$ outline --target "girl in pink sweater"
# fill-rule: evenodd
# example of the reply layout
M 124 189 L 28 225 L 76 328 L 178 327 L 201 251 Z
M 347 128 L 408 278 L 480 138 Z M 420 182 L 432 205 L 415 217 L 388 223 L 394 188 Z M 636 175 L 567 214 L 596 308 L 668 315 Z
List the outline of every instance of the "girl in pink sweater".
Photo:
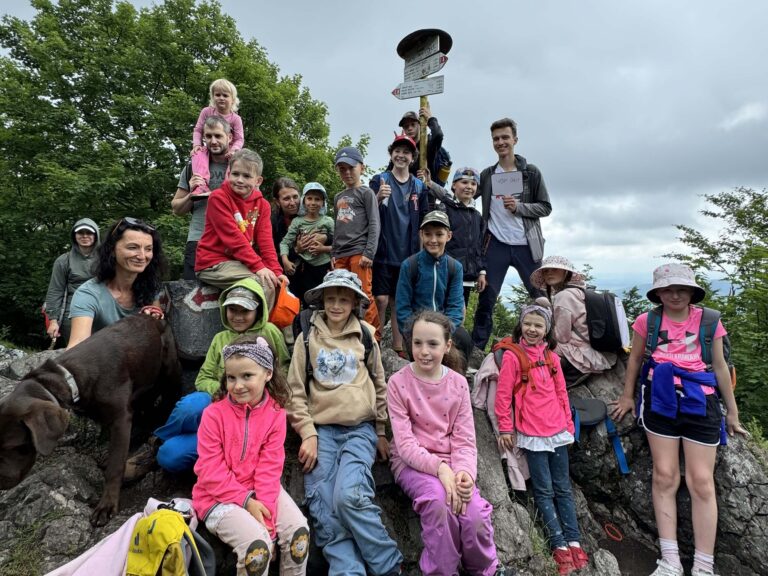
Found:
M 192 491 L 194 507 L 210 532 L 232 547 L 237 556 L 237 576 L 260 576 L 268 573 L 270 559 L 274 556 L 275 540 L 280 546 L 280 575 L 303 576 L 306 572 L 306 560 L 309 547 L 308 522 L 280 483 L 285 453 L 286 417 L 283 405 L 289 394 L 285 378 L 275 363 L 274 351 L 263 337 L 241 336 L 222 350 L 225 368 L 218 401 L 208 406 L 203 413 L 198 432 L 198 459 L 194 469 L 198 479 Z
M 513 339 L 518 342 L 528 360 L 523 367 L 516 353 L 510 350 L 505 351 L 499 375 L 496 399 L 494 407 L 499 426 L 499 445 L 511 451 L 516 445 L 526 453 L 536 505 L 542 517 L 559 574 L 568 574 L 587 565 L 588 557 L 580 545 L 580 535 L 570 483 L 567 446 L 573 442 L 574 427 L 564 378 L 557 357 L 552 351 L 556 345 L 553 334 L 551 310 L 534 304 L 523 307 L 519 321 L 513 333 Z
M 446 315 L 433 311 L 422 311 L 414 318 L 412 332 L 412 352 L 414 360 L 392 376 L 388 382 L 387 399 L 393 434 L 391 449 L 392 470 L 397 482 L 413 502 L 413 507 L 420 517 L 424 547 L 419 564 L 424 575 L 456 575 L 461 564 L 469 574 L 487 576 L 504 574 L 504 568 L 497 559 L 491 520 L 492 506 L 481 497 L 475 485 L 477 458 L 474 423 L 466 379 L 457 370 L 463 373 L 463 358 L 451 341 L 452 325 Z
M 206 184 L 197 187 L 191 191 L 191 198 L 195 200 L 208 197 L 212 191 L 208 188 L 208 182 L 210 177 L 208 152 L 203 145 L 204 126 L 207 119 L 211 116 L 219 116 L 224 118 L 229 124 L 231 131 L 231 138 L 226 156 L 229 160 L 234 152 L 244 147 L 244 133 L 242 119 L 237 113 L 239 102 L 235 85 L 222 77 L 212 82 L 209 88 L 210 98 L 209 105 L 202 109 L 193 131 L 193 147 L 191 153 L 192 173 L 202 177 Z

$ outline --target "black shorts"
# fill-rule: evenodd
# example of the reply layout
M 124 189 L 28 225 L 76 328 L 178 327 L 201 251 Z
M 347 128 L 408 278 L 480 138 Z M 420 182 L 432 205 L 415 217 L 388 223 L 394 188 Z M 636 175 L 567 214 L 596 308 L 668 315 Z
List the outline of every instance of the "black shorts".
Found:
M 640 423 L 647 432 L 663 437 L 675 439 L 683 439 L 700 444 L 710 446 L 718 446 L 721 442 L 721 431 L 723 424 L 723 415 L 718 394 L 706 395 L 706 416 L 700 416 L 678 412 L 677 418 L 669 418 L 651 411 L 651 384 L 646 381 L 641 384 L 640 409 Z
M 385 296 L 395 297 L 401 266 L 393 266 L 385 264 L 381 264 L 374 261 L 372 269 L 373 276 L 372 283 L 372 294 L 375 296 Z

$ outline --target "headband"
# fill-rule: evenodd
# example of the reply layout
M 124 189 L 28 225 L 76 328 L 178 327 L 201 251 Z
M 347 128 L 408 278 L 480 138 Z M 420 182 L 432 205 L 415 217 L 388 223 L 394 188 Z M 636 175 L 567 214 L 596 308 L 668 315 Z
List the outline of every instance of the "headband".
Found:
M 532 304 L 523 307 L 520 316 L 520 321 L 521 325 L 525 317 L 530 313 L 534 312 L 543 317 L 545 324 L 546 332 L 549 333 L 552 323 L 552 313 L 550 309 L 536 304 Z
M 225 361 L 234 355 L 239 355 L 250 359 L 268 370 L 274 370 L 274 355 L 268 343 L 264 338 L 260 336 L 253 342 L 231 344 L 224 347 L 222 353 L 223 357 Z

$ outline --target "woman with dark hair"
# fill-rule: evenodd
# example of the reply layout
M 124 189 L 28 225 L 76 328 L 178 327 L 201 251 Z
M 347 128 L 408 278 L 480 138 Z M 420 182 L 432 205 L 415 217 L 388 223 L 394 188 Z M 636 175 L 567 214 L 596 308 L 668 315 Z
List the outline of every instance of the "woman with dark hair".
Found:
M 278 255 L 280 248 L 280 243 L 286 234 L 291 221 L 298 215 L 300 204 L 300 194 L 298 185 L 292 179 L 285 177 L 280 177 L 274 183 L 272 187 L 273 206 L 271 218 L 274 245 Z M 290 260 L 295 260 L 296 253 L 292 250 L 289 256 Z
M 165 270 L 165 263 L 160 236 L 154 227 L 138 219 L 125 216 L 110 227 L 104 236 L 98 252 L 99 257 L 95 277 L 81 285 L 74 294 L 70 311 L 71 331 L 68 348 L 72 348 L 95 332 L 141 310 L 144 306 L 155 305 L 162 285 L 162 276 Z

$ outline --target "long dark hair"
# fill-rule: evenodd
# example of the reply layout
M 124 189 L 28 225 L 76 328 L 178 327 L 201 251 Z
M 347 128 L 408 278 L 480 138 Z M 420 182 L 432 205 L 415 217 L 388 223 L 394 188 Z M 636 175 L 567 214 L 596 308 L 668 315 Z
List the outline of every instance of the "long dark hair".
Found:
M 453 323 L 447 316 L 440 312 L 429 310 L 420 310 L 414 317 L 411 326 L 411 343 L 413 338 L 413 329 L 418 321 L 436 324 L 442 328 L 444 337 L 446 342 L 450 340 L 453 329 Z M 443 357 L 442 364 L 460 374 L 465 374 L 466 360 L 462 352 L 454 344 Z
M 544 340 L 546 341 L 549 349 L 554 350 L 557 345 L 554 334 L 554 320 L 553 320 L 549 330 L 545 336 Z M 513 330 L 512 337 L 515 342 L 521 342 L 523 338 L 522 333 L 522 319 L 521 317 Z M 530 314 L 534 314 L 543 318 L 543 316 L 538 312 L 534 310 L 528 313 Z
M 555 287 L 546 284 L 546 290 L 547 296 L 551 303 L 553 294 L 559 292 L 563 290 L 567 287 L 571 280 L 573 276 L 573 272 L 566 270 L 566 273 L 562 282 L 554 286 Z
M 272 376 L 265 386 L 271 396 L 279 406 L 284 407 L 291 398 L 291 391 L 288 385 L 286 376 L 281 369 L 279 358 L 271 343 L 265 337 L 264 339 L 272 352 L 274 360 L 272 370 Z M 245 334 L 234 339 L 230 344 L 255 344 L 257 340 L 260 336 L 255 334 Z M 226 397 L 227 390 L 226 369 L 222 375 L 220 382 L 220 388 L 214 396 L 215 401 L 216 400 Z
M 274 181 L 272 188 L 272 199 L 273 205 L 281 215 L 283 213 L 278 201 L 279 200 L 278 195 L 280 190 L 284 188 L 289 188 L 295 190 L 300 193 L 301 192 L 296 182 L 290 178 L 286 177 L 279 177 Z
M 126 217 L 111 225 L 103 237 L 98 249 L 98 263 L 96 269 L 96 277 L 99 282 L 105 283 L 115 278 L 117 267 L 115 253 L 115 245 L 123 236 L 126 230 L 136 230 L 151 235 L 153 242 L 153 256 L 146 268 L 137 277 L 132 286 L 132 290 L 136 307 L 141 307 L 151 304 L 156 298 L 162 287 L 162 278 L 166 270 L 166 261 L 163 253 L 160 235 L 154 227 L 138 219 Z

